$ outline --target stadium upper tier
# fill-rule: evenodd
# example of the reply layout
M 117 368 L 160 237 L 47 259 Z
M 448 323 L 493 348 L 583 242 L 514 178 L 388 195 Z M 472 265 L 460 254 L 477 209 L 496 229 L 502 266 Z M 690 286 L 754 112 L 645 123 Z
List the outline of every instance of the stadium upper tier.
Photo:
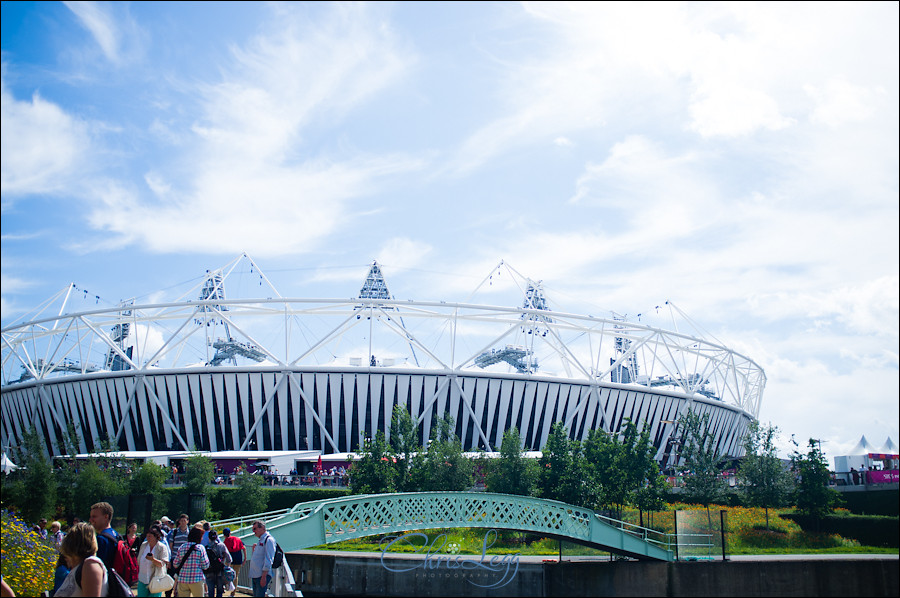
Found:
M 420 436 L 427 443 L 432 417 L 449 410 L 468 448 L 497 448 L 503 429 L 529 426 L 528 448 L 540 449 L 551 421 L 564 421 L 580 437 L 592 426 L 617 431 L 623 417 L 648 421 L 658 428 L 655 438 L 662 457 L 670 424 L 686 407 L 722 412 L 731 423 L 721 439 L 736 454 L 746 422 L 758 415 L 766 377 L 756 362 L 718 343 L 697 336 L 653 327 L 614 316 L 607 318 L 549 309 L 541 284 L 511 275 L 519 291 L 521 305 L 499 306 L 472 303 L 393 299 L 377 263 L 372 265 L 361 290 L 349 299 L 282 298 L 270 285 L 271 296 L 250 299 L 226 297 L 229 277 L 242 262 L 269 284 L 246 255 L 220 270 L 207 273 L 198 285 L 177 301 L 152 303 L 130 302 L 107 308 L 66 313 L 66 304 L 72 288 L 60 295 L 63 305 L 52 314 L 2 328 L 3 444 L 18 438 L 31 422 L 42 423 L 49 452 L 58 452 L 67 421 L 82 426 L 81 436 L 116 438 L 122 449 L 186 448 L 235 449 L 253 444 L 343 452 L 359 447 L 359 438 L 389 427 L 391 406 L 405 403 L 420 423 Z M 649 403 L 625 407 L 628 397 L 648 397 Z

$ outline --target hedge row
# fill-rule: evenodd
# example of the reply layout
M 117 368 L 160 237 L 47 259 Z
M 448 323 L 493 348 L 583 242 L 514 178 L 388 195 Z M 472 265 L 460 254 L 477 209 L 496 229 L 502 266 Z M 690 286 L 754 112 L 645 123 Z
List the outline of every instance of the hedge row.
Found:
M 819 520 L 809 516 L 798 514 L 782 514 L 781 517 L 795 521 L 804 531 L 817 533 L 832 534 L 838 534 L 843 537 L 857 540 L 860 544 L 868 546 L 900 547 L 900 518 L 884 516 L 869 516 L 853 515 L 847 516 L 835 515 L 826 517 Z

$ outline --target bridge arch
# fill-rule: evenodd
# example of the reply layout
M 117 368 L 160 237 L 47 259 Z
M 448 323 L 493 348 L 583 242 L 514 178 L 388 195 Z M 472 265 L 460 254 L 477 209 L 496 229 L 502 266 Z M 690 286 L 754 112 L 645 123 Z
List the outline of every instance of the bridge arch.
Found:
M 523 496 L 476 492 L 421 492 L 350 496 L 297 504 L 291 510 L 241 517 L 242 527 L 231 530 L 233 534 L 245 538 L 251 537 L 250 522 L 255 519 L 266 521 L 267 528 L 286 552 L 301 550 L 316 546 L 379 534 L 393 534 L 436 528 L 484 528 L 530 532 L 595 547 L 634 558 L 670 561 L 674 559 L 663 534 L 600 516 L 591 510 L 556 501 Z M 657 534 L 656 538 L 649 537 L 648 532 Z M 235 525 L 232 521 L 218 523 Z

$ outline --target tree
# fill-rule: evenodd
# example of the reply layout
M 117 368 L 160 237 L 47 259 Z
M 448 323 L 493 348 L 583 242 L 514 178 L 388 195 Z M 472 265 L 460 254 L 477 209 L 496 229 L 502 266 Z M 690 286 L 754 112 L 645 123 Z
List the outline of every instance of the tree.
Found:
M 792 467 L 799 478 L 796 489 L 795 496 L 797 510 L 802 513 L 819 519 L 831 513 L 840 501 L 840 497 L 836 491 L 828 487 L 831 475 L 818 440 L 810 438 L 808 445 L 808 451 L 806 455 L 801 454 L 796 448 L 792 456 Z
M 512 428 L 504 433 L 502 438 L 499 459 L 490 464 L 491 470 L 487 477 L 489 491 L 501 493 L 527 496 L 532 494 L 536 483 L 538 470 L 536 461 L 525 458 L 522 448 L 523 444 L 518 428 Z
M 771 425 L 761 426 L 755 419 L 750 425 L 744 441 L 745 456 L 740 466 L 739 477 L 742 492 L 748 505 L 765 509 L 766 517 L 766 529 L 769 530 L 769 509 L 784 506 L 790 499 L 794 485 L 790 473 L 783 465 L 777 454 L 775 443 L 779 429 Z
M 100 466 L 103 464 L 97 459 L 91 459 L 79 464 L 77 476 L 74 504 L 74 513 L 79 514 L 88 513 L 91 505 L 99 501 L 126 494 L 127 486 L 115 472 Z
M 624 456 L 621 444 L 610 434 L 600 429 L 594 429 L 589 432 L 583 444 L 584 453 L 588 478 L 594 491 L 590 506 L 597 509 L 608 509 L 616 505 L 620 507 L 627 502 L 627 488 L 624 482 L 625 473 L 623 469 Z
M 405 406 L 396 405 L 392 414 L 390 433 L 390 445 L 392 453 L 396 460 L 397 475 L 396 484 L 398 491 L 406 492 L 415 490 L 412 472 L 416 455 L 421 452 L 416 425 Z
M 645 423 L 639 433 L 636 423 L 626 418 L 620 435 L 609 434 L 601 430 L 591 430 L 584 442 L 584 451 L 589 477 L 596 492 L 594 504 L 601 508 L 614 507 L 619 514 L 625 505 L 635 505 L 641 509 L 641 522 L 643 518 L 643 510 L 660 510 L 664 488 L 654 456 L 655 450 L 650 440 L 650 427 Z
M 65 459 L 57 459 L 55 463 L 55 471 L 54 476 L 56 483 L 57 503 L 68 520 L 75 516 L 76 490 L 78 473 L 74 456 L 78 453 L 81 445 L 81 439 L 74 422 L 70 421 L 67 424 L 67 430 L 63 440 L 63 452 L 71 458 Z
M 463 455 L 462 444 L 454 431 L 455 423 L 450 413 L 445 413 L 444 417 L 436 420 L 434 428 L 435 435 L 425 452 L 425 458 L 417 464 L 421 469 L 418 476 L 413 471 L 413 479 L 419 485 L 419 489 L 425 491 L 463 491 L 471 488 L 473 484 L 473 463 Z
M 562 422 L 555 422 L 552 427 L 540 461 L 540 489 L 541 497 L 559 501 L 583 507 L 591 508 L 596 494 L 592 477 L 588 474 L 585 457 L 580 442 L 569 439 L 567 430 Z
M 363 444 L 362 453 L 362 458 L 354 463 L 350 469 L 349 474 L 351 492 L 355 494 L 374 494 L 391 493 L 396 491 L 395 481 L 397 473 L 393 463 L 393 456 L 390 451 L 390 447 L 384 437 L 383 431 L 378 430 L 374 439 L 366 438 Z
M 8 500 L 18 507 L 20 514 L 26 521 L 35 522 L 43 516 L 52 516 L 56 505 L 56 486 L 53 476 L 53 468 L 43 449 L 43 442 L 34 424 L 28 429 L 24 431 L 22 444 L 16 452 L 19 468 L 4 481 L 4 500 Z
M 699 415 L 692 411 L 688 411 L 679 420 L 679 425 L 682 429 L 682 453 L 683 462 L 681 469 L 686 471 L 684 489 L 687 499 L 703 505 L 709 510 L 709 505 L 725 498 L 725 480 L 720 476 L 722 455 L 718 450 L 715 435 L 710 429 L 709 414 Z
M 262 476 L 250 474 L 242 470 L 235 478 L 235 489 L 229 492 L 232 513 L 239 515 L 248 515 L 263 512 L 267 510 L 269 495 L 269 490 L 264 487 Z
M 182 478 L 184 482 L 184 487 L 187 492 L 191 494 L 207 494 L 207 488 L 211 483 L 215 476 L 215 468 L 213 462 L 205 455 L 196 451 L 190 457 L 185 460 L 185 471 Z
M 135 468 L 132 472 L 129 482 L 129 489 L 131 494 L 149 494 L 155 497 L 162 495 L 165 482 L 169 476 L 168 469 L 151 461 L 145 461 Z

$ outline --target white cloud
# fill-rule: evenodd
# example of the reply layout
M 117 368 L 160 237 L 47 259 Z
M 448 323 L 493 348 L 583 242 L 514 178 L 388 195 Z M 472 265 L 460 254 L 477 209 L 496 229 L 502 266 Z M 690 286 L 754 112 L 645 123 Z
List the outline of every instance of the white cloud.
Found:
M 415 267 L 421 265 L 432 249 L 431 245 L 405 237 L 398 237 L 388 240 L 378 251 L 376 260 L 384 266 L 390 268 L 402 269 Z
M 76 15 L 80 22 L 92 35 L 108 59 L 114 62 L 118 60 L 120 40 L 120 35 L 113 18 L 107 11 L 105 6 L 95 2 L 68 1 L 63 3 Z
M 815 101 L 816 106 L 810 117 L 812 121 L 835 127 L 845 123 L 852 123 L 866 120 L 874 114 L 876 102 L 888 94 L 883 88 L 872 89 L 856 85 L 842 79 L 830 79 L 822 88 L 808 85 L 803 88 Z
M 6 66 L 4 62 L 2 81 L 2 131 L 0 135 L 2 146 L 0 150 L 0 168 L 4 210 L 13 203 L 13 197 L 30 194 L 50 193 L 62 190 L 72 181 L 73 175 L 77 174 L 92 143 L 86 125 L 68 114 L 56 104 L 45 100 L 36 92 L 29 101 L 17 101 L 6 85 Z
M 90 33 L 100 48 L 107 60 L 116 65 L 120 65 L 139 54 L 145 35 L 129 14 L 127 4 L 123 3 L 96 2 L 90 1 L 65 1 L 64 3 L 76 17 L 81 25 Z
M 624 115 L 631 127 L 642 129 L 649 123 L 675 125 L 706 138 L 744 138 L 761 132 L 785 130 L 808 118 L 833 120 L 835 110 L 845 118 L 865 100 L 858 92 L 879 83 L 890 89 L 896 81 L 896 35 L 881 25 L 890 21 L 897 7 L 763 4 L 688 4 L 678 3 L 632 4 L 573 2 L 534 2 L 523 5 L 526 13 L 545 35 L 537 53 L 531 45 L 526 59 L 515 55 L 516 43 L 497 51 L 510 70 L 502 80 L 501 97 L 506 99 L 506 109 L 463 142 L 452 166 L 458 172 L 469 172 L 510 148 L 540 141 L 547 135 L 566 136 L 575 131 L 584 134 L 617 126 Z M 837 89 L 829 80 L 840 70 L 853 75 L 852 87 Z
M 310 250 L 348 221 L 348 202 L 370 194 L 380 179 L 421 167 L 421 160 L 402 155 L 367 156 L 349 149 L 329 154 L 314 150 L 303 140 L 308 128 L 340 120 L 358 104 L 395 82 L 409 66 L 411 57 L 398 46 L 388 28 L 383 26 L 362 6 L 335 6 L 321 22 L 311 23 L 288 7 L 278 14 L 278 23 L 243 47 L 233 47 L 233 61 L 223 72 L 223 82 L 201 86 L 201 113 L 191 128 L 193 140 L 184 141 L 183 134 L 156 120 L 151 128 L 185 144 L 181 160 L 193 168 L 152 172 L 144 177 L 155 196 L 151 201 L 120 184 L 103 184 L 98 192 L 104 204 L 90 216 L 94 227 L 117 233 L 120 243 L 139 242 L 153 251 L 228 252 L 245 251 L 258 256 L 282 255 Z
M 714 90 L 704 90 L 697 93 L 690 107 L 692 119 L 690 127 L 705 137 L 720 136 L 734 137 L 750 134 L 760 128 L 775 130 L 785 128 L 795 121 L 782 116 L 774 99 L 764 92 L 739 86 L 720 86 Z
M 857 286 L 845 286 L 816 293 L 805 291 L 789 291 L 750 297 L 749 303 L 758 316 L 782 320 L 800 317 L 820 321 L 824 319 L 838 321 L 847 329 L 856 334 L 898 338 L 898 310 L 900 306 L 900 296 L 898 292 L 900 281 L 897 276 L 887 276 L 864 282 Z

